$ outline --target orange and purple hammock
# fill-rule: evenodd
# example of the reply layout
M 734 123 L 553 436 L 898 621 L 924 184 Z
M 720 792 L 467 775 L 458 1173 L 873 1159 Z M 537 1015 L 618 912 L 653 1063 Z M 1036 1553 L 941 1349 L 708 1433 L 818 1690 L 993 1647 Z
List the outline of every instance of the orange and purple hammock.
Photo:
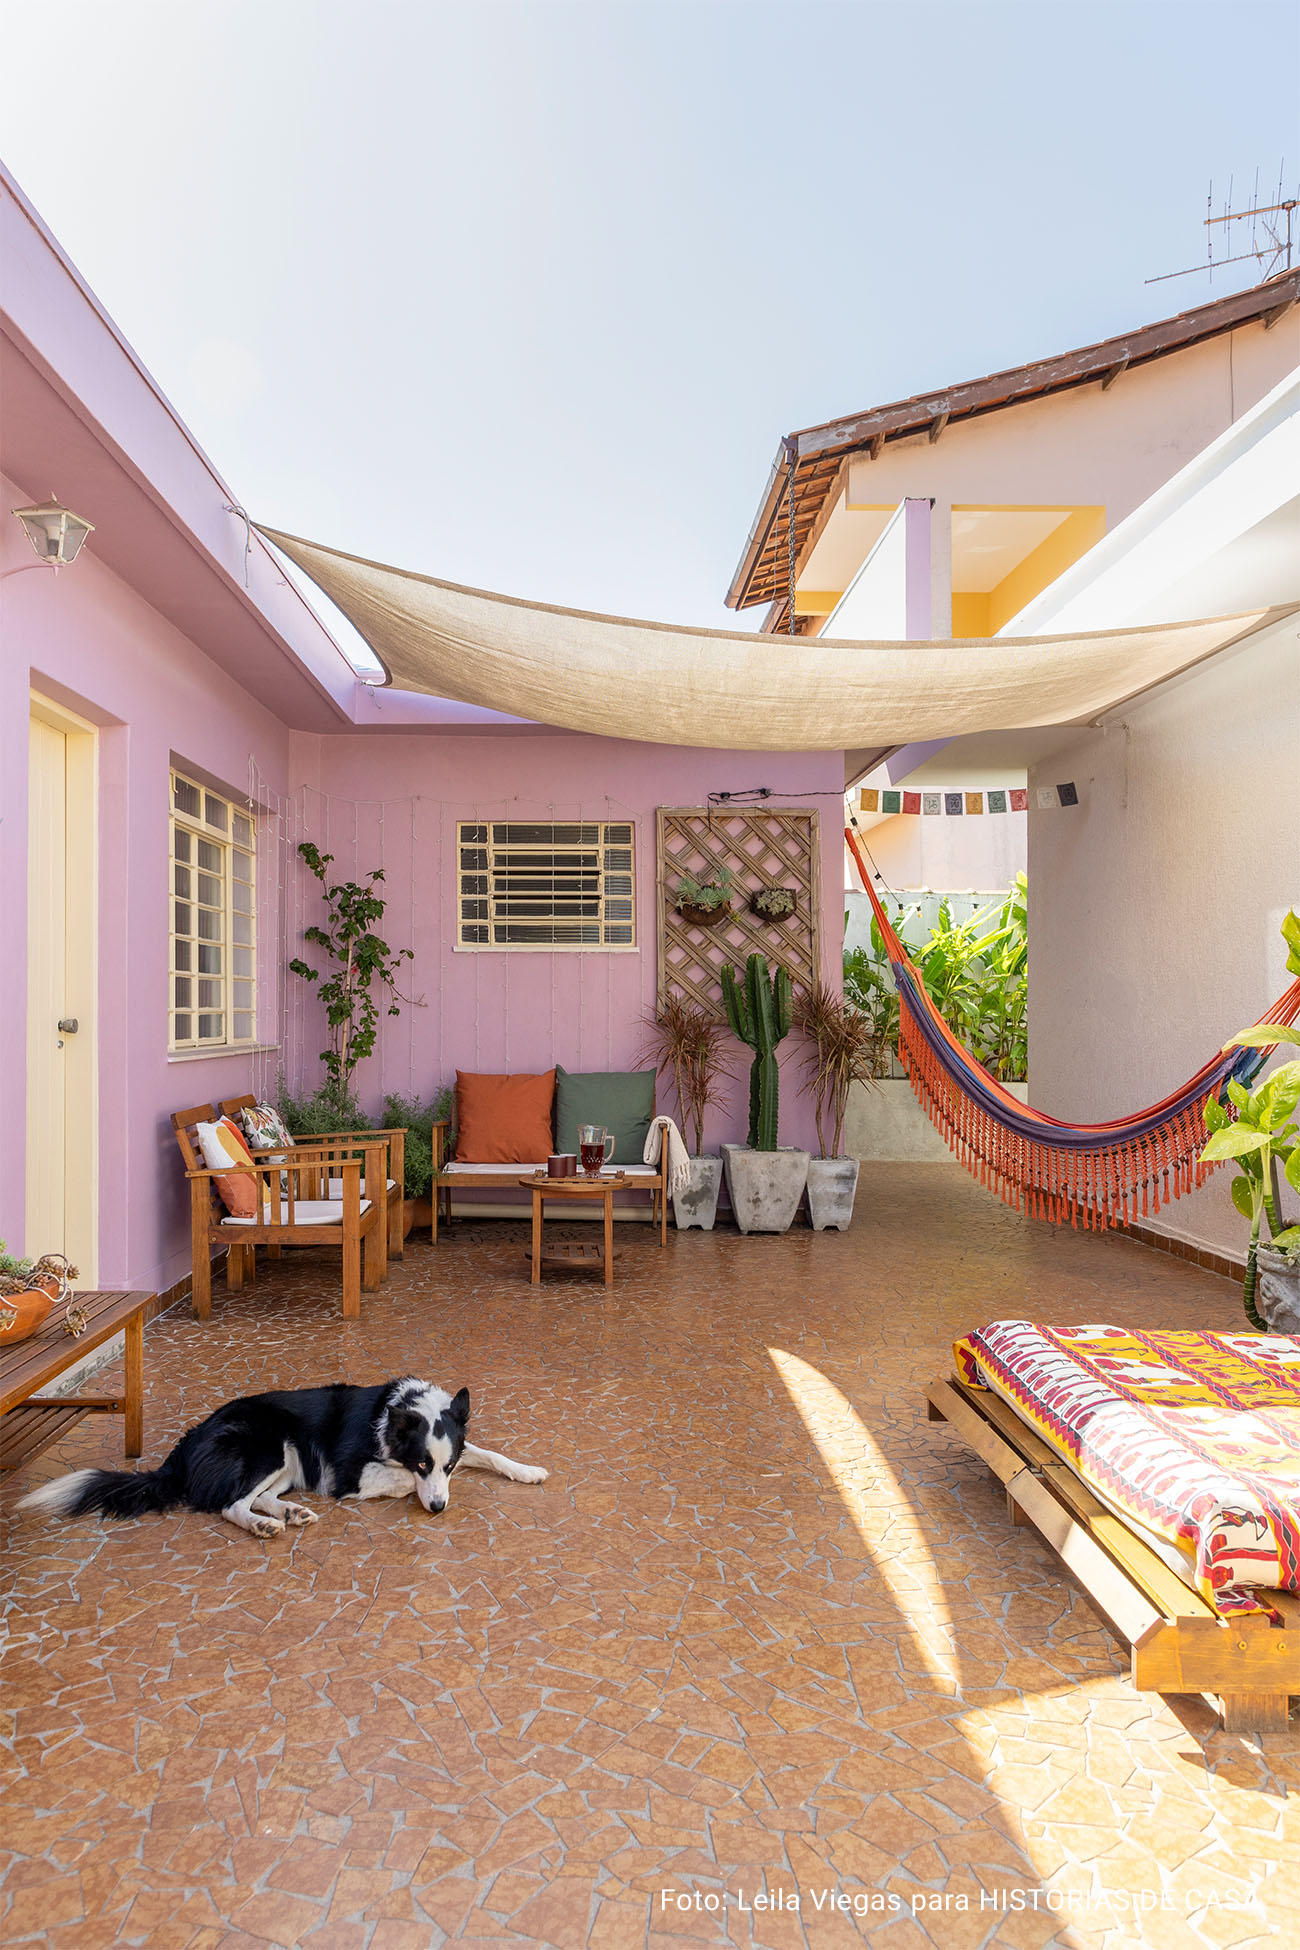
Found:
M 1252 1047 L 1218 1053 L 1178 1090 L 1152 1107 L 1105 1124 L 1071 1124 L 1037 1111 L 1019 1101 L 963 1048 L 937 1011 L 877 895 L 857 834 L 849 827 L 844 835 L 873 908 L 900 998 L 899 1056 L 923 1109 L 965 1167 L 1007 1202 L 1037 1217 L 1097 1229 L 1134 1222 L 1201 1184 L 1215 1167 L 1199 1161 L 1207 1136 L 1203 1115 L 1205 1102 L 1221 1097 L 1230 1078 L 1249 1083 L 1270 1052 Z M 1260 1020 L 1284 1026 L 1300 1016 L 1300 978 Z

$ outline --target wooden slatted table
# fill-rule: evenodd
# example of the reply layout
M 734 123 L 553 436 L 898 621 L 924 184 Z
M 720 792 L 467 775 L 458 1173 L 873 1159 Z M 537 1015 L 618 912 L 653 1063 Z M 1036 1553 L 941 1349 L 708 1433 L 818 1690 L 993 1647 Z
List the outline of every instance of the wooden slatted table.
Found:
M 613 1253 L 613 1195 L 639 1182 L 615 1172 L 597 1176 L 577 1175 L 555 1179 L 542 1172 L 519 1178 L 519 1184 L 532 1192 L 531 1283 L 539 1285 L 543 1266 L 559 1266 L 568 1271 L 587 1270 L 603 1274 L 605 1287 L 612 1286 Z M 546 1200 L 603 1202 L 603 1243 L 557 1243 L 547 1247 L 543 1244 L 543 1219 Z
M 0 1470 L 14 1470 L 91 1413 L 116 1413 L 124 1416 L 124 1450 L 127 1457 L 139 1457 L 143 1447 L 143 1314 L 154 1296 L 147 1292 L 93 1292 L 76 1292 L 69 1303 L 84 1310 L 90 1325 L 75 1338 L 64 1331 L 64 1308 L 60 1303 L 38 1333 L 7 1349 L 0 1336 Z M 125 1379 L 122 1397 L 86 1394 L 45 1397 L 37 1392 L 120 1332 L 125 1334 Z

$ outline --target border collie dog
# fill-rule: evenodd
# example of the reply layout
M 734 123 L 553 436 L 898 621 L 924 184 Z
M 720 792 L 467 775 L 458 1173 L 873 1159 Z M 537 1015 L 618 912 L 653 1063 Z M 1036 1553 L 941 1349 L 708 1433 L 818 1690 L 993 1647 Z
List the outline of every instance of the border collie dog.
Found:
M 425 1510 L 439 1514 L 447 1507 L 450 1477 L 458 1466 L 491 1471 L 515 1481 L 540 1484 L 549 1473 L 466 1442 L 470 1397 L 463 1387 L 454 1397 L 424 1380 L 407 1376 L 369 1387 L 344 1384 L 247 1396 L 224 1405 L 184 1435 L 158 1469 L 136 1473 L 88 1469 L 73 1472 L 25 1496 L 16 1507 L 40 1515 L 65 1518 L 92 1512 L 120 1519 L 183 1505 L 200 1512 L 219 1512 L 229 1521 L 261 1538 L 316 1521 L 318 1513 L 284 1498 L 283 1492 L 299 1489 L 340 1497 L 403 1497 L 414 1491 Z

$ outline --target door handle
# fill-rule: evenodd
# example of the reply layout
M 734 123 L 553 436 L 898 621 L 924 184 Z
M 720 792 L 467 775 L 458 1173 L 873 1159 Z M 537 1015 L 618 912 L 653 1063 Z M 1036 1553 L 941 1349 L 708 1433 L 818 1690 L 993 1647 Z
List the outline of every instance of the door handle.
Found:
M 57 1027 L 61 1034 L 75 1034 L 78 1030 L 78 1020 L 74 1018 L 59 1019 Z

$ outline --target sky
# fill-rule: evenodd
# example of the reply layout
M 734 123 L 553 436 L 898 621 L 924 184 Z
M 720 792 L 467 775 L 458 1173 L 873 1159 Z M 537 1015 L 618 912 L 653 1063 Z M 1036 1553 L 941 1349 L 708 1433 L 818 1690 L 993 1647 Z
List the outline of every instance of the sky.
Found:
M 1143 280 L 1204 259 L 1206 197 L 1300 180 L 1300 0 L 790 0 L 385 0 L 381 8 L 344 0 L 1 0 L 0 155 L 253 519 L 365 556 L 516 596 L 685 623 L 755 628 L 761 609 L 735 619 L 723 601 L 783 432 L 1105 337 L 1254 281 L 1251 265 L 1147 287 Z

